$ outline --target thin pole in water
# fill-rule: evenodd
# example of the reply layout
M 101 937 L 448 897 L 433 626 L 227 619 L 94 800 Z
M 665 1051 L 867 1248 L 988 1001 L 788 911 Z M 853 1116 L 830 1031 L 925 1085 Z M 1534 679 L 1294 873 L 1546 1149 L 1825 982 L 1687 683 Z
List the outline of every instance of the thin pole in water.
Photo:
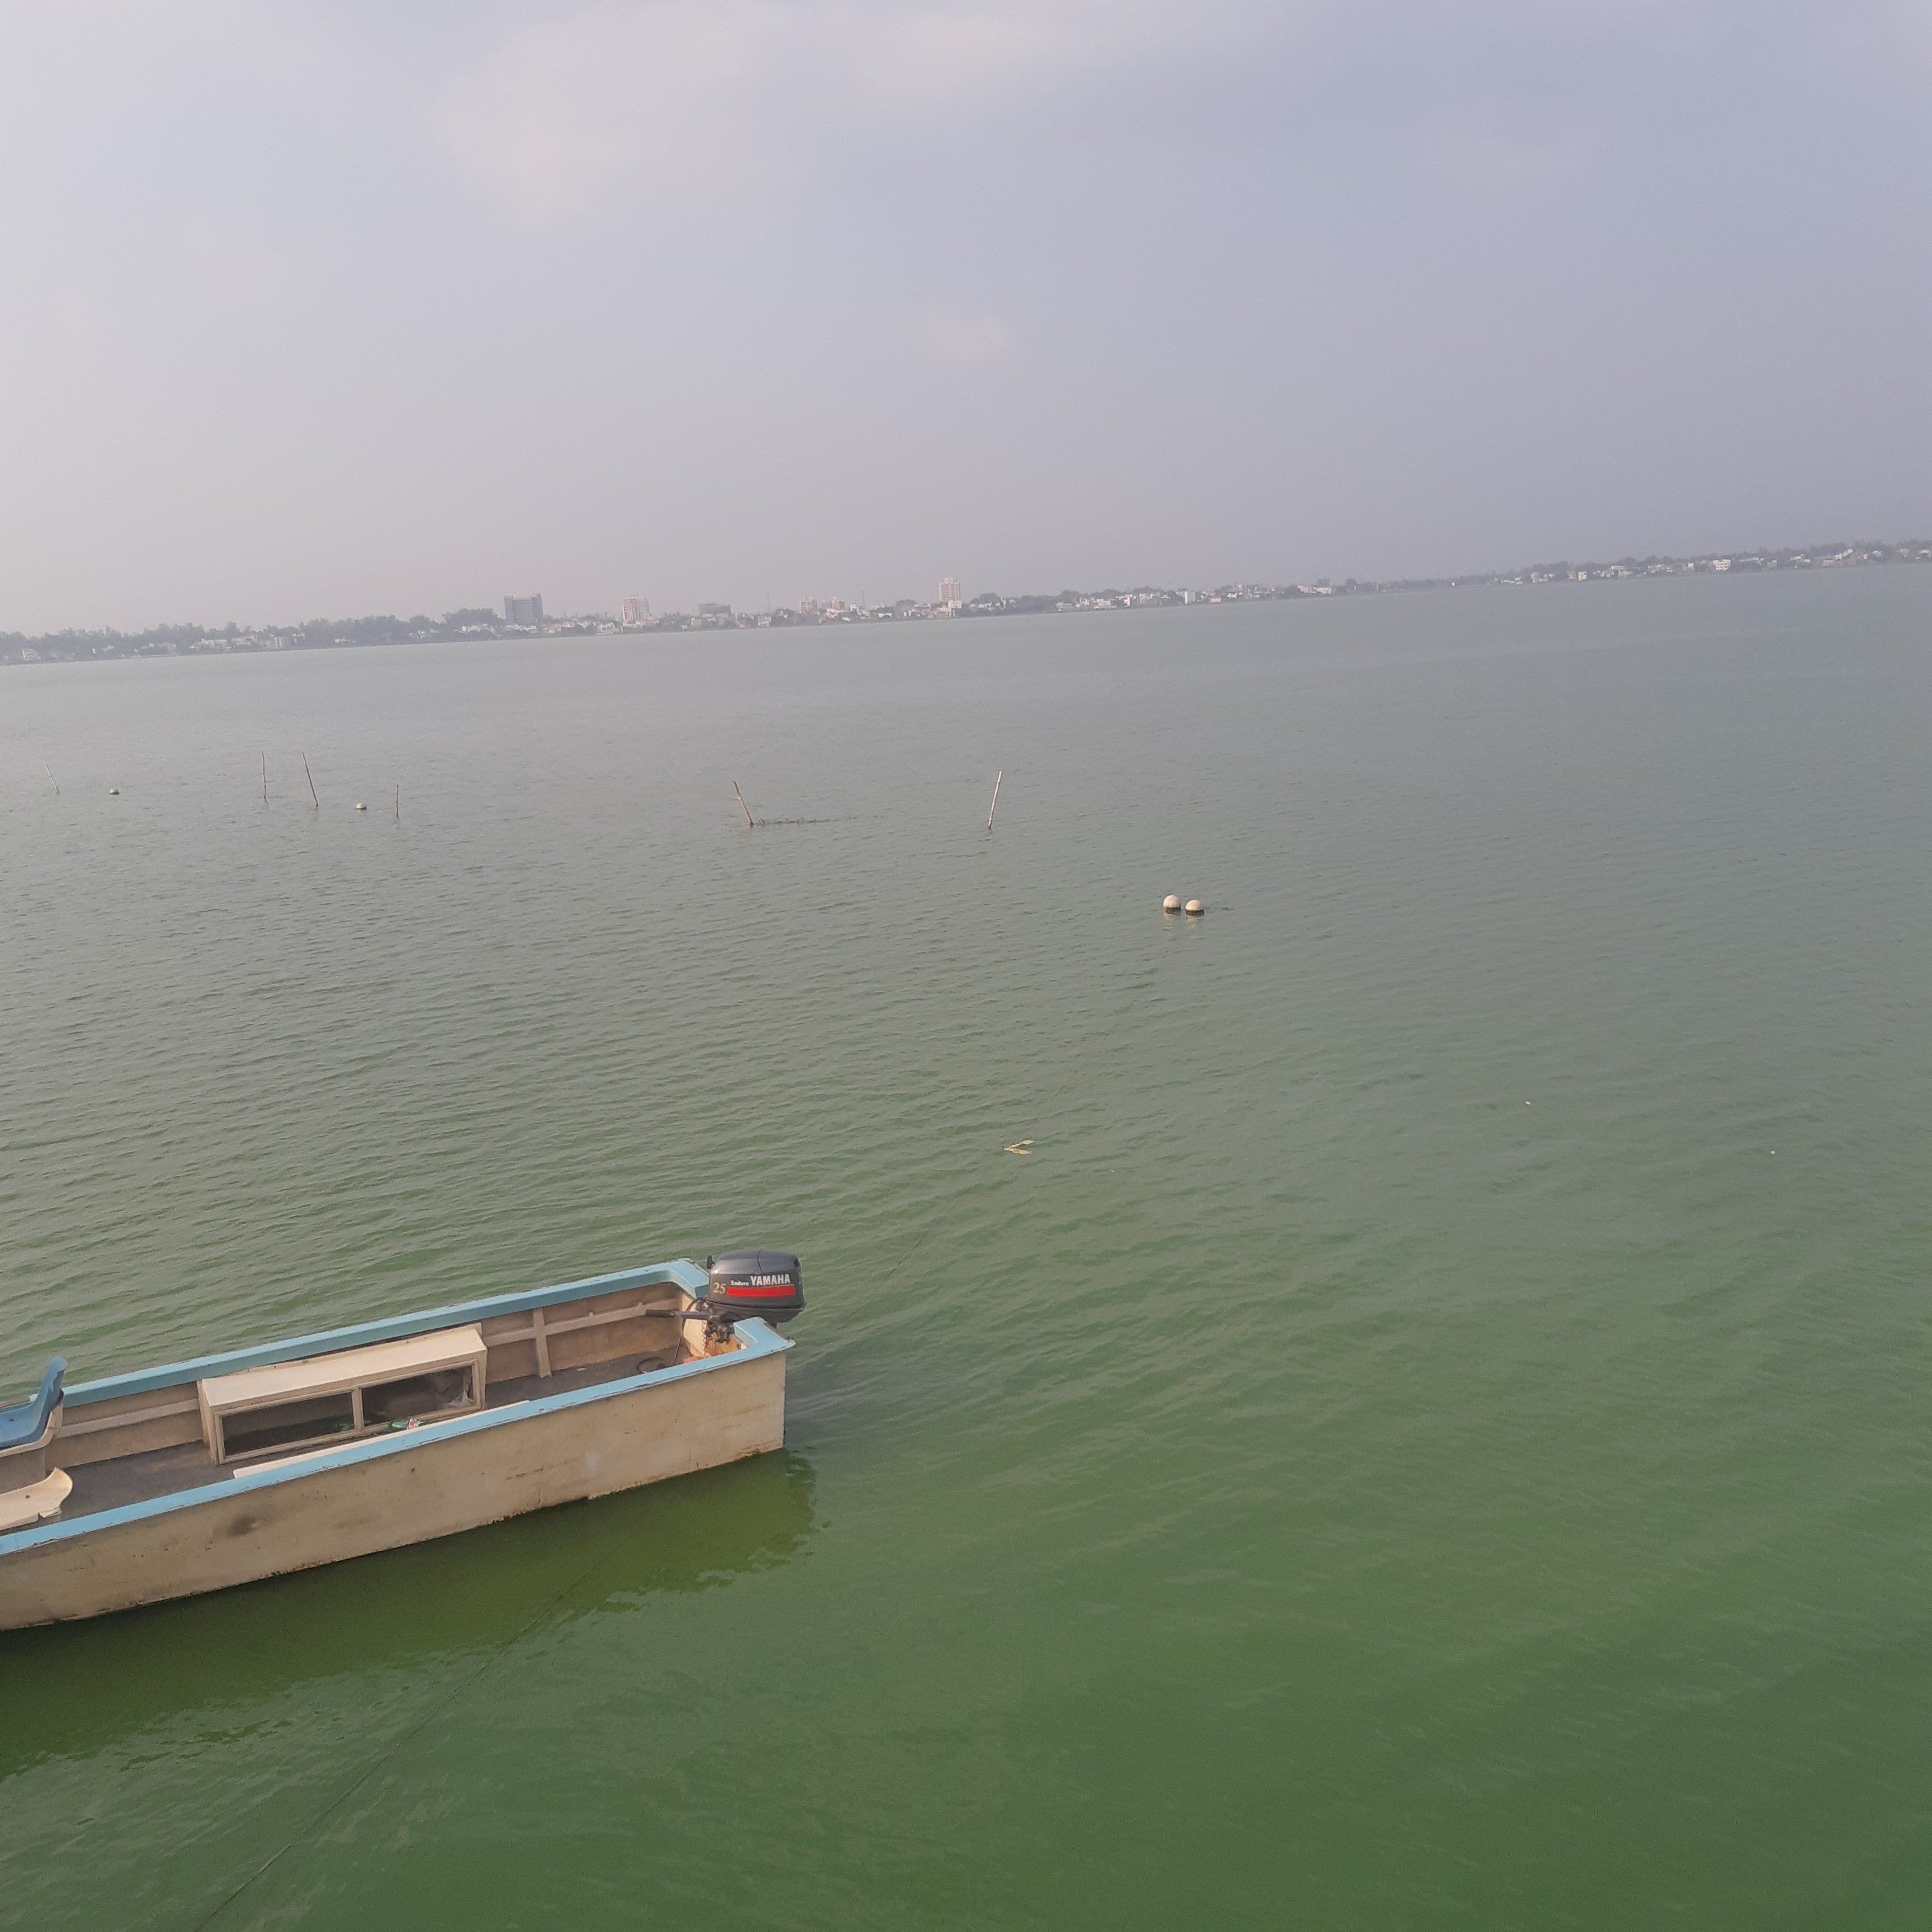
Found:
M 44 762 L 44 769 L 46 772 L 56 796 L 58 796 L 60 794 L 57 781 L 54 779 L 50 766 Z
M 746 819 L 748 829 L 755 829 L 755 823 L 743 798 L 736 782 L 732 780 L 732 788 Z
M 266 752 L 264 749 L 260 754 L 261 787 L 262 799 L 265 805 L 268 802 L 268 797 L 266 772 Z
M 305 776 L 309 784 L 314 808 L 319 812 L 319 796 L 316 794 L 305 754 L 302 752 L 301 755 Z
M 989 835 L 993 827 L 994 817 L 997 809 L 998 798 L 1004 775 L 1003 770 L 997 775 L 994 790 L 989 810 L 986 829 Z
M 394 786 L 394 809 L 395 823 L 400 824 L 400 788 L 399 782 Z

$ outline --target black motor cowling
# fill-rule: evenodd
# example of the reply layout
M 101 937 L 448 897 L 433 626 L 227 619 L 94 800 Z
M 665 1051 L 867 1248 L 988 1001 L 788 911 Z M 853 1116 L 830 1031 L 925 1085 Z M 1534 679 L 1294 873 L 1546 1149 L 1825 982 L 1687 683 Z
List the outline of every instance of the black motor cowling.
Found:
M 746 1250 L 716 1256 L 709 1260 L 706 1300 L 712 1307 L 735 1316 L 758 1316 L 774 1323 L 782 1322 L 800 1313 L 805 1305 L 800 1262 L 796 1254 L 773 1250 Z

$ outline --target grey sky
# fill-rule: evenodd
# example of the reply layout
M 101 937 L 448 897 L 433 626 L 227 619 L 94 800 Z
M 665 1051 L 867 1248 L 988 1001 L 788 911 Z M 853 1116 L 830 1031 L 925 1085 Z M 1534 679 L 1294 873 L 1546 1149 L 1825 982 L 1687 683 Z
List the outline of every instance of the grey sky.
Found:
M 10 0 L 0 25 L 0 629 L 442 608 L 538 588 L 554 608 L 928 593 L 946 570 L 974 589 L 1445 571 L 1535 560 L 1932 532 L 1932 363 L 1928 356 L 1932 4 L 1609 0 L 1270 4 L 1241 0 L 986 0 L 950 8 L 816 0 L 649 4 L 115 4 Z

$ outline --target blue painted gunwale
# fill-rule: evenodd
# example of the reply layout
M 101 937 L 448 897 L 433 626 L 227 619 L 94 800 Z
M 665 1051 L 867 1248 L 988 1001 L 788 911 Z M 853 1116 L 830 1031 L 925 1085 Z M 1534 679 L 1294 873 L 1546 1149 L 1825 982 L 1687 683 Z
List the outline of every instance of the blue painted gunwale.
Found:
M 70 1408 L 197 1381 L 204 1377 L 282 1362 L 548 1306 L 628 1288 L 672 1283 L 694 1294 L 707 1286 L 707 1276 L 690 1259 L 683 1258 L 671 1262 L 412 1312 L 68 1386 L 64 1400 Z
M 782 1354 L 794 1346 L 760 1318 L 737 1322 L 738 1350 L 554 1395 L 537 1397 L 436 1424 L 427 1442 L 423 1431 L 398 1431 L 322 1452 L 299 1465 L 262 1470 L 64 1522 L 54 1521 L 0 1536 L 0 1560 L 17 1551 L 90 1534 L 398 1453 L 631 1393 L 643 1386 L 668 1383 Z M 78 1385 L 66 1392 L 68 1402 L 97 1401 L 200 1379 L 205 1376 L 286 1360 L 590 1297 L 616 1289 L 670 1282 L 694 1292 L 707 1285 L 707 1276 L 688 1258 L 677 1262 L 391 1318 Z

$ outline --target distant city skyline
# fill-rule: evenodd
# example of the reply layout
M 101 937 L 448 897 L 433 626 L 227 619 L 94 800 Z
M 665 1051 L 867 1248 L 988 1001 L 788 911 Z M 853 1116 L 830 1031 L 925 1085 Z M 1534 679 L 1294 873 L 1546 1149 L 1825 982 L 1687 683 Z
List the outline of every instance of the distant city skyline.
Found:
M 315 610 L 445 609 L 539 583 L 556 606 L 610 611 L 644 584 L 656 608 L 722 601 L 746 610 L 834 585 L 873 605 L 962 584 L 1277 582 L 1504 568 L 1520 556 L 1740 550 L 1807 542 L 1819 531 L 1931 528 L 1932 16 L 1917 0 L 1704 0 L 1526 8 L 1517 0 L 1362 0 L 1346 8 L 1248 0 L 504 0 L 478 8 L 100 3 L 0 8 L 9 108 L 0 129 L 0 630 L 298 619 Z
M 653 616 L 646 598 L 623 599 L 624 617 L 596 611 L 542 616 L 542 597 L 505 597 L 503 618 L 483 608 L 454 608 L 440 617 L 374 616 L 252 628 L 163 625 L 137 634 L 71 631 L 32 638 L 0 631 L 0 665 L 140 656 L 297 650 L 524 637 L 722 631 L 928 620 L 953 620 L 1177 605 L 1356 597 L 1435 590 L 1504 589 L 1638 578 L 1932 565 L 1932 538 L 1900 543 L 1837 543 L 1776 551 L 1548 564 L 1438 579 L 1227 584 L 1210 590 L 1142 585 L 1133 588 L 1006 595 L 988 591 L 962 602 L 957 579 L 942 579 L 939 599 L 927 604 L 908 598 L 878 604 L 850 604 L 838 598 L 804 598 L 796 604 L 740 612 L 724 601 L 700 601 L 692 614 L 675 610 Z

